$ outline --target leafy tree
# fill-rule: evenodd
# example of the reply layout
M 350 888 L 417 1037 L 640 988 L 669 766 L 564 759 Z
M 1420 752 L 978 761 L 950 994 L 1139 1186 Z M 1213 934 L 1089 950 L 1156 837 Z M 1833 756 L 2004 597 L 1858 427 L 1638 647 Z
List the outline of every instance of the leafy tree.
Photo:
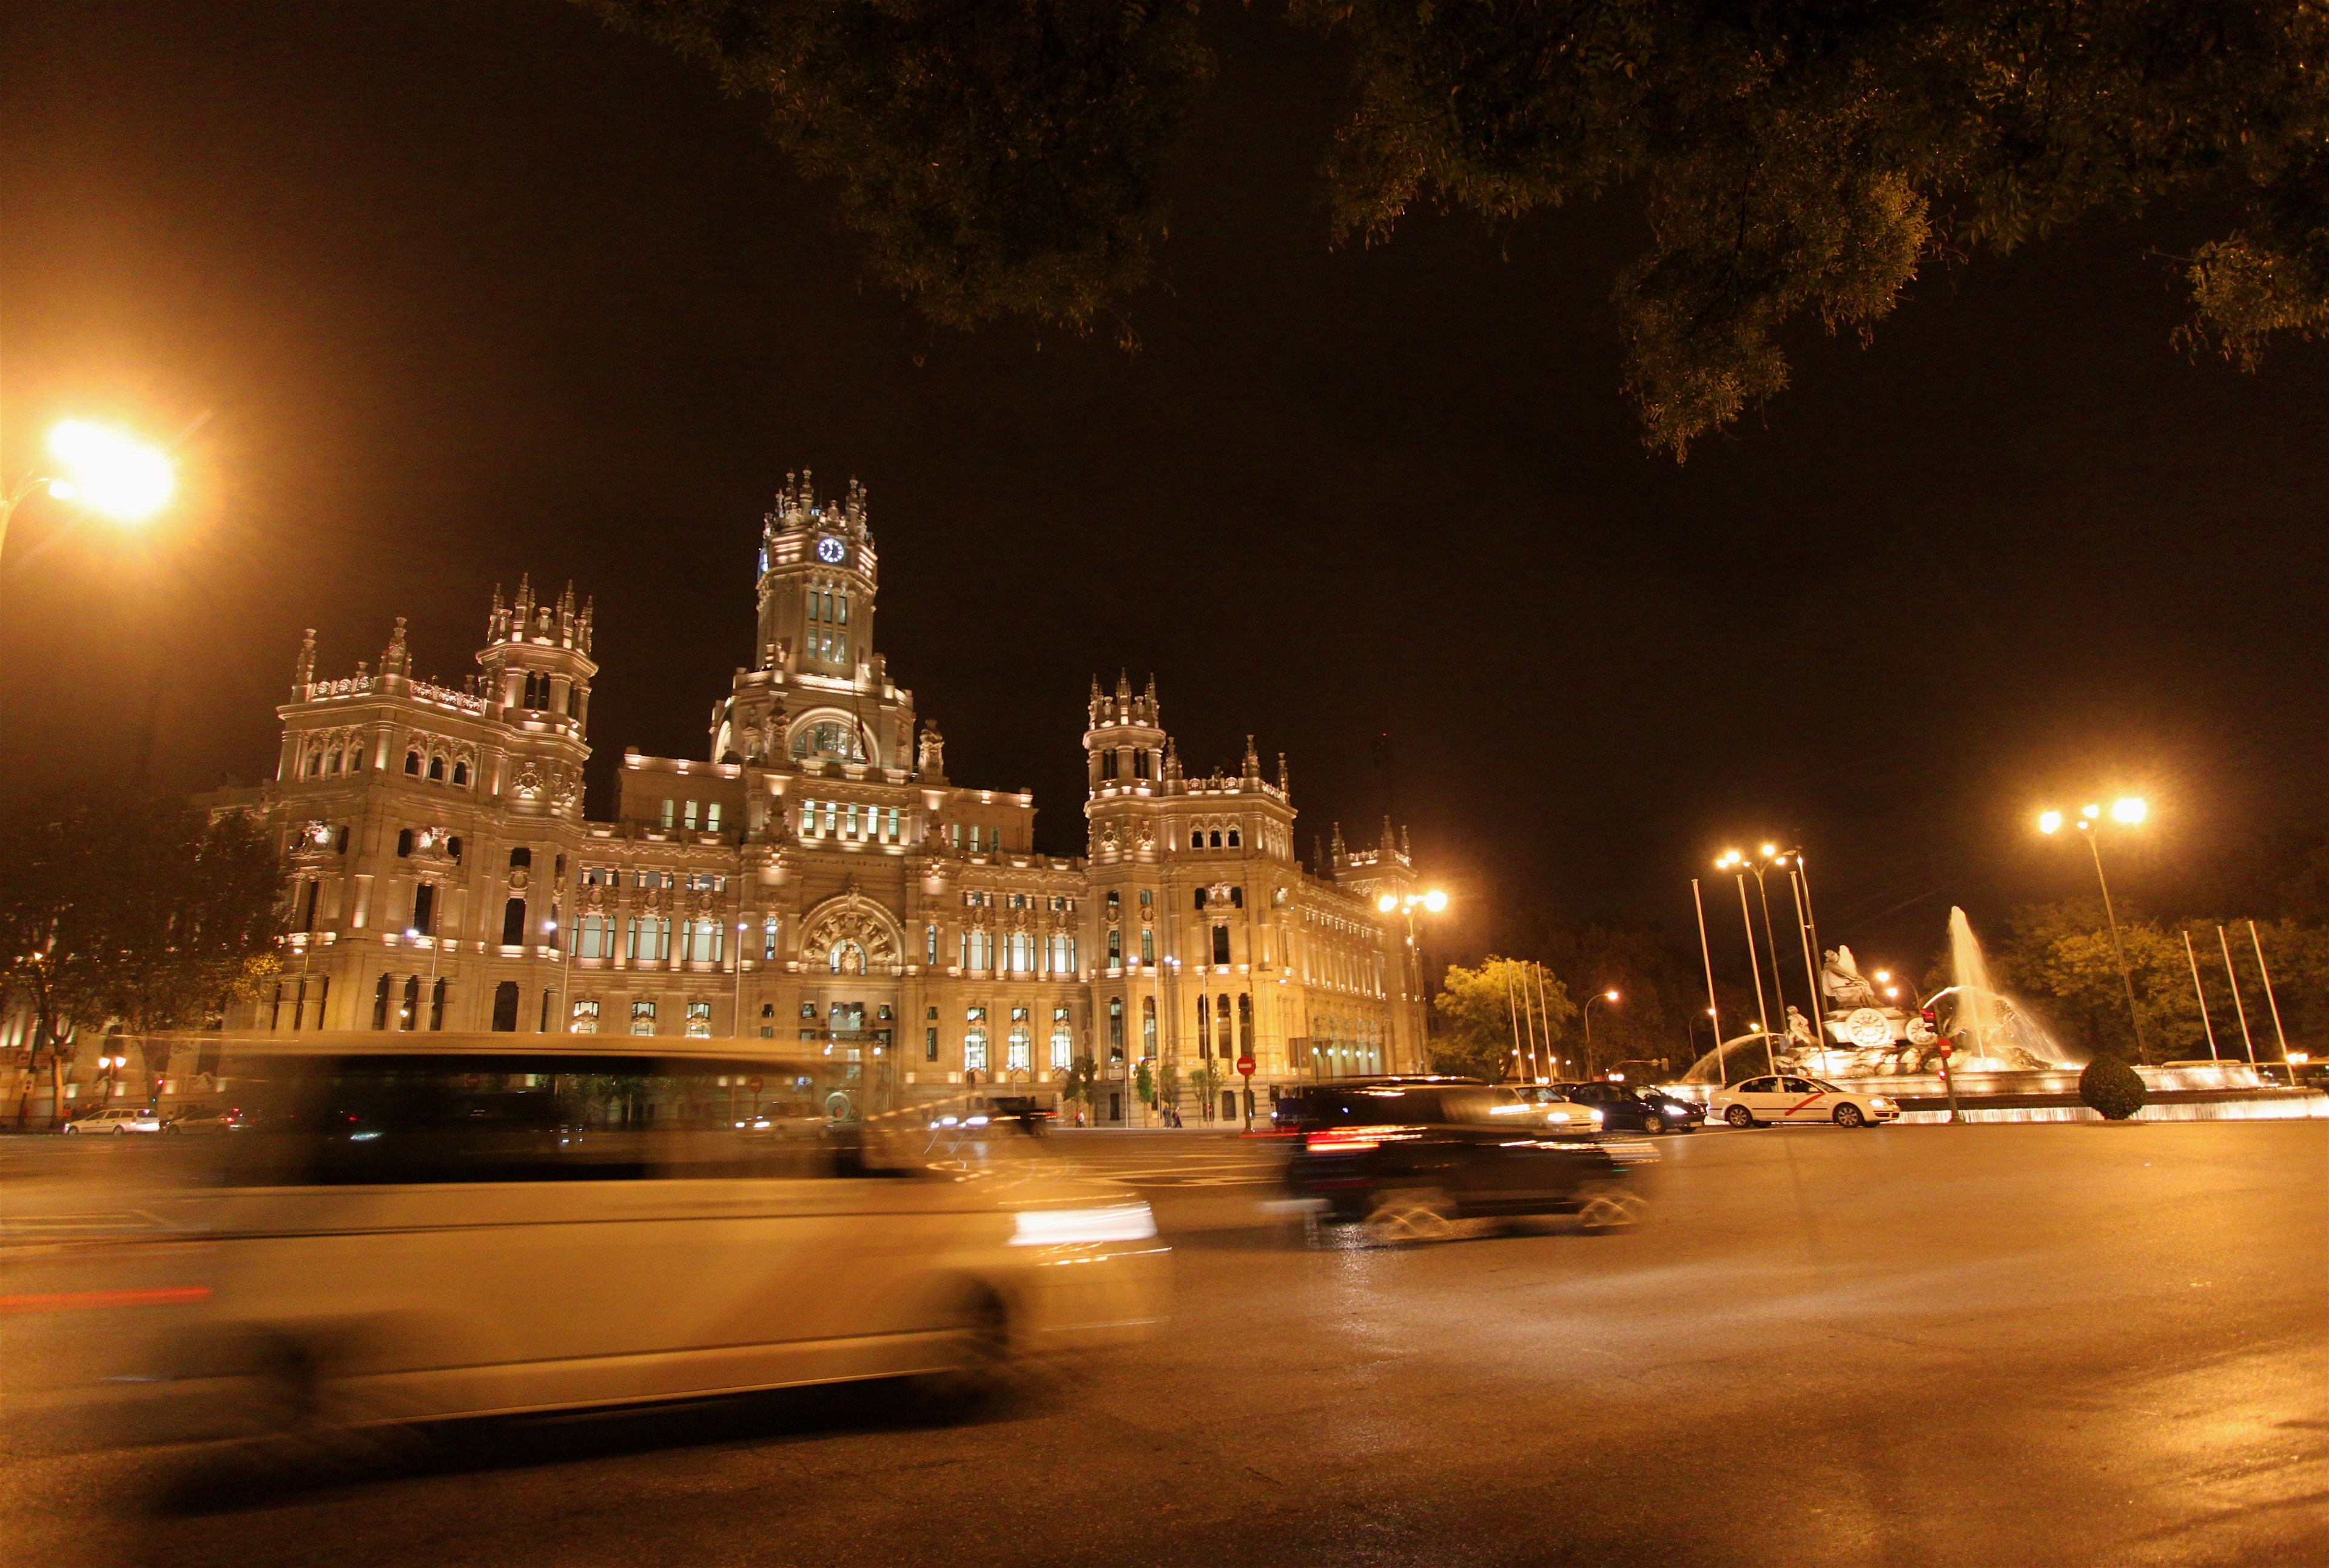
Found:
M 872 269 L 939 323 L 962 328 L 1008 315 L 1082 329 L 1145 283 L 1165 222 L 1163 186 L 1166 153 L 1212 63 L 1196 38 L 1196 8 L 1183 0 L 1014 0 L 971 5 L 929 0 L 580 0 L 591 10 L 710 67 L 724 90 L 765 109 L 770 135 L 806 174 L 832 183 L 845 222 L 866 238 Z
M 1526 961 L 1489 955 L 1476 969 L 1451 964 L 1443 975 L 1434 1006 L 1443 1027 L 1431 1042 L 1430 1059 L 1433 1071 L 1496 1081 L 1513 1075 L 1515 1026 L 1524 1042 L 1527 1036 L 1524 997 L 1540 1004 L 1539 1019 L 1548 1019 L 1556 1034 L 1577 1012 L 1559 978 L 1545 976 L 1542 997 L 1537 995 L 1538 971 Z
M 1202 1060 L 1192 1077 L 1192 1086 L 1198 1097 L 1202 1119 L 1209 1122 L 1216 1119 L 1223 1075 L 1211 1058 Z
M 1179 1075 L 1176 1063 L 1168 1058 L 1157 1062 L 1155 1072 L 1155 1097 L 1152 1102 L 1163 1110 L 1171 1110 L 1177 1107 L 1180 1095 Z
M 1619 190 L 1639 202 L 1649 244 L 1615 281 L 1627 391 L 1651 446 L 1675 453 L 1760 405 L 1787 384 L 1784 335 L 1802 323 L 1866 340 L 1928 263 L 2026 243 L 2091 213 L 2131 213 L 2161 198 L 2206 194 L 2230 225 L 2181 262 L 2193 309 L 2182 345 L 2249 367 L 2274 336 L 2309 337 L 2329 326 L 2329 93 L 2322 81 L 2329 11 L 2299 1 L 1938 0 L 1906 6 L 1835 0 L 1749 7 L 1708 1 L 1287 0 L 1291 17 L 1336 35 L 1352 64 L 1350 107 L 1327 162 L 1332 213 L 1340 234 L 1383 241 L 1418 199 L 1456 205 L 1495 222 Z M 1164 230 L 1163 170 L 1211 63 L 1185 0 L 1021 0 L 958 7 L 916 0 L 579 0 L 710 67 L 726 89 L 765 108 L 772 134 L 806 172 L 833 181 L 846 221 L 867 237 L 872 269 L 939 321 L 962 326 L 1010 315 L 1084 327 L 1142 284 Z
M 1136 1065 L 1135 1076 L 1135 1091 L 1141 1102 L 1154 1108 L 1157 1102 L 1156 1085 L 1150 1061 L 1144 1059 Z
M 0 983 L 33 1014 L 34 1049 L 48 1052 L 59 1075 L 77 1030 L 114 1025 L 128 1034 L 203 1025 L 232 997 L 251 996 L 279 967 L 274 951 L 283 884 L 279 855 L 263 826 L 241 812 L 211 817 L 175 802 L 100 798 L 33 808 L 0 828 L 0 864 L 9 868 L 0 891 Z
M 1070 1066 L 1064 1071 L 1061 1081 L 1062 1100 L 1096 1105 L 1097 1063 L 1089 1054 L 1081 1054 L 1074 1058 Z

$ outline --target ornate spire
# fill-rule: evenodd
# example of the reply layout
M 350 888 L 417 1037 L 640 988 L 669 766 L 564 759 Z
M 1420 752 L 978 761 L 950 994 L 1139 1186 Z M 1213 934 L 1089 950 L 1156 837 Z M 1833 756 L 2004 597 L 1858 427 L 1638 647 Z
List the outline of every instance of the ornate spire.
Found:
M 1290 798 L 1290 785 L 1287 754 L 1281 751 L 1278 755 L 1278 789 L 1281 794 Z
M 294 701 L 306 700 L 313 685 L 316 647 L 315 628 L 306 628 L 296 664 L 292 693 Z
M 381 663 L 380 673 L 383 675 L 392 675 L 409 676 L 410 673 L 410 660 L 407 641 L 407 618 L 396 617 L 392 634 Z
M 1255 747 L 1253 735 L 1249 734 L 1246 737 L 1246 747 L 1241 767 L 1241 776 L 1246 779 L 1257 780 L 1259 777 L 1259 761 Z

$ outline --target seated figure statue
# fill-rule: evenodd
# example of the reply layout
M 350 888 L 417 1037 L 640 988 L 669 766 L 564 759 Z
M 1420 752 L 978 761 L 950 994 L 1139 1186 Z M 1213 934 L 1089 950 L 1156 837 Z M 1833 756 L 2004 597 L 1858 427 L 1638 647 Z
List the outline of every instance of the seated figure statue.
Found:
M 1825 951 L 1820 982 L 1829 1012 L 1847 1012 L 1857 1008 L 1879 1006 L 1878 994 L 1874 986 L 1859 972 L 1848 946 Z

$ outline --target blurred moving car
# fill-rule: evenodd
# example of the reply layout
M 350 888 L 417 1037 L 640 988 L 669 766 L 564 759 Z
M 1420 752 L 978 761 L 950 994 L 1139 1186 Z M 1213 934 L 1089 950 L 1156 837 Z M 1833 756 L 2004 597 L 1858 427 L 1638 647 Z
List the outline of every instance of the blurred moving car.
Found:
M 696 1397 L 802 1384 L 917 1375 L 975 1394 L 1051 1354 L 1144 1337 L 1164 1314 L 1167 1258 L 1146 1204 L 1123 1187 L 1059 1180 L 1033 1160 L 929 1157 L 928 1138 L 890 1139 L 855 1126 L 856 1063 L 742 1060 L 668 1041 L 586 1044 L 568 1036 L 432 1035 L 421 1041 L 350 1034 L 232 1051 L 222 1071 L 247 1125 L 219 1140 L 215 1195 L 186 1226 L 204 1242 L 211 1273 L 174 1337 L 164 1383 L 146 1390 L 176 1436 L 336 1429 Z
M 109 1134 L 116 1135 L 160 1132 L 163 1124 L 158 1111 L 151 1108 L 108 1108 L 87 1113 L 68 1121 L 60 1130 L 67 1134 Z
M 1825 1081 L 1792 1075 L 1753 1078 L 1719 1091 L 1712 1097 L 1710 1113 L 1740 1129 L 1788 1123 L 1826 1123 L 1851 1129 L 1899 1119 L 1899 1105 L 1882 1094 L 1843 1088 Z
M 1444 1238 L 1457 1220 L 1495 1215 L 1574 1214 L 1589 1229 L 1614 1229 L 1636 1223 L 1645 1205 L 1639 1171 L 1657 1157 L 1646 1144 L 1591 1138 L 1548 1123 L 1548 1116 L 1563 1114 L 1563 1102 L 1541 1103 L 1511 1088 L 1447 1081 L 1359 1080 L 1309 1089 L 1299 1143 L 1289 1154 L 1285 1178 L 1289 1195 L 1327 1223 L 1358 1224 L 1380 1244 Z
M 222 1134 L 231 1130 L 239 1119 L 238 1114 L 229 1108 L 214 1105 L 190 1104 L 180 1107 L 162 1123 L 160 1130 L 165 1133 L 184 1135 Z

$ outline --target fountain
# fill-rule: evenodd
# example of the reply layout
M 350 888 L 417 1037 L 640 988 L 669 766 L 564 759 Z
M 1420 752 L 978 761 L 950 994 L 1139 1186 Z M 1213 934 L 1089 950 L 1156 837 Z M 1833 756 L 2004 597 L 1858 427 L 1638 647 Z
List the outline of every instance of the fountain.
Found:
M 1685 1083 L 1715 1084 L 1768 1068 L 1774 1060 L 1779 1068 L 1828 1079 L 1921 1076 L 1938 1070 L 1944 1037 L 1957 1043 L 1958 1073 L 2060 1070 L 2073 1063 L 2032 1011 L 1992 985 L 1985 958 L 1963 909 L 1952 906 L 1947 925 L 1954 981 L 1915 1011 L 1891 1005 L 1861 972 L 1848 946 L 1826 951 L 1819 980 L 1825 1005 L 1818 1025 L 1790 1006 L 1787 1032 L 1739 1035 L 1702 1057 L 1682 1078 Z M 1938 1014 L 1938 1028 L 1926 1022 L 1928 1011 Z

